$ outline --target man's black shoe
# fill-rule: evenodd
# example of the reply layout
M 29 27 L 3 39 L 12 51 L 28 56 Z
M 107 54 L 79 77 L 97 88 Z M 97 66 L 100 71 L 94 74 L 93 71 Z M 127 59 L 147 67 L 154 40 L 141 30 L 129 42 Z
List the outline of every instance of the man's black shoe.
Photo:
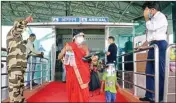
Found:
M 150 103 L 156 103 L 152 100 L 150 100 Z
M 139 98 L 140 101 L 151 101 L 149 98 L 145 97 L 143 98 Z

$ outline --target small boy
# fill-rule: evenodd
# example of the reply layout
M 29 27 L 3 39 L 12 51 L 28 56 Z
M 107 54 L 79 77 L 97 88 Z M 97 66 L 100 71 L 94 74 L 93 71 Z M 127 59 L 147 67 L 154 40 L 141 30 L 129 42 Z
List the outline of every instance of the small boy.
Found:
M 115 67 L 112 67 L 112 65 L 107 65 L 106 67 L 106 71 L 104 72 L 103 77 L 101 88 L 101 92 L 102 94 L 104 85 L 105 83 L 105 88 L 104 91 L 105 89 L 106 102 L 115 102 L 116 98 L 117 89 L 119 86 L 117 82 L 116 71 L 115 72 Z

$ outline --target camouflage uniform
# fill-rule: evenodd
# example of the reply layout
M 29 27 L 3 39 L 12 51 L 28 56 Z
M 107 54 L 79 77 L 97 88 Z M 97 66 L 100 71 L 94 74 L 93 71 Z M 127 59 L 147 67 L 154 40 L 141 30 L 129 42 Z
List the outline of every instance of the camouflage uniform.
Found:
M 8 52 L 7 60 L 8 76 L 9 88 L 9 92 L 10 102 L 24 102 L 25 98 L 23 97 L 24 85 L 24 75 L 26 68 L 27 64 L 26 51 L 26 47 L 25 45 L 26 41 L 23 41 L 22 34 L 23 31 L 27 24 L 27 22 L 23 20 L 17 20 L 19 21 L 15 21 L 13 28 L 10 30 L 7 36 L 7 54 Z

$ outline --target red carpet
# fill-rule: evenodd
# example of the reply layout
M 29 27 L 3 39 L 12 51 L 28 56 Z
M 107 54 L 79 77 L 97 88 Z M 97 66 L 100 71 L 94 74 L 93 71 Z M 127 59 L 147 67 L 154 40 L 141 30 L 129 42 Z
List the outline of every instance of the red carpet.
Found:
M 29 98 L 28 97 L 27 102 L 68 102 L 67 99 L 65 84 L 60 82 L 52 82 L 38 92 Z M 93 94 L 93 97 L 90 96 L 90 102 L 105 102 L 105 99 L 104 94 L 98 95 L 99 94 L 95 92 L 97 91 L 93 92 L 94 96 Z M 123 96 L 118 93 L 117 94 L 117 102 L 127 102 Z M 92 92 L 89 94 L 92 95 L 92 93 Z

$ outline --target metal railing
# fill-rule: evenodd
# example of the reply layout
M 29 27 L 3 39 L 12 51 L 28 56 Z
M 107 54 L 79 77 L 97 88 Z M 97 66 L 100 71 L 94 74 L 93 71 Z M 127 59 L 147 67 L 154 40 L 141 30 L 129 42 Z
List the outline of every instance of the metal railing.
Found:
M 30 87 L 29 87 L 31 91 L 33 87 L 32 85 L 32 81 L 37 80 L 41 79 L 40 80 L 40 84 L 43 84 L 43 78 L 45 78 L 45 81 L 50 81 L 51 79 L 52 78 L 48 79 L 50 76 L 49 74 L 51 73 L 51 69 L 49 67 L 49 63 L 50 65 L 49 60 L 48 58 L 43 58 L 35 56 L 30 55 L 30 62 L 26 63 L 30 65 L 31 65 L 28 72 L 27 70 L 26 72 L 28 77 L 28 73 L 30 73 L 30 81 L 25 81 L 25 83 L 28 82 L 30 82 Z M 33 73 L 37 72 L 41 72 L 40 78 L 32 79 L 32 72 L 35 72 Z M 40 64 L 40 70 L 31 70 L 32 68 L 32 64 Z M 33 57 L 40 58 L 40 61 L 38 62 L 33 62 L 32 59 Z M 1 84 L 1 89 L 7 89 L 8 87 L 8 83 L 6 86 L 2 86 Z M 7 52 L 6 49 L 7 48 L 1 48 L 1 51 Z M 1 76 L 8 75 L 8 73 L 1 73 Z M 43 64 L 47 65 L 46 66 L 46 69 L 43 69 Z M 1 60 L 1 64 L 3 62 L 7 62 L 7 60 Z M 45 71 L 46 75 L 47 76 L 43 76 L 43 71 Z M 8 56 L 3 56 L 5 55 L 1 56 L 2 57 L 6 58 Z
M 176 93 L 168 93 L 168 89 L 170 88 L 168 88 L 169 84 L 169 78 L 176 78 L 176 76 L 170 76 L 170 62 L 176 62 L 176 57 L 174 61 L 170 60 L 170 49 L 172 48 L 176 48 L 176 44 L 172 44 L 170 45 L 169 45 L 166 51 L 166 55 L 165 68 L 165 76 L 164 91 L 164 102 L 168 102 L 168 95 L 176 95 Z
M 155 94 L 155 102 L 159 102 L 159 75 L 158 77 L 159 73 L 159 50 L 158 46 L 154 44 L 155 45 L 152 45 L 144 49 L 139 51 L 135 51 L 124 54 L 121 55 L 116 58 L 118 58 L 122 57 L 122 62 L 117 62 L 117 64 L 122 64 L 122 70 L 117 70 L 118 72 L 122 72 L 122 78 L 117 77 L 119 78 L 118 79 L 122 80 L 122 88 L 124 88 L 125 81 L 126 82 L 130 84 L 134 85 L 134 95 L 137 95 L 137 87 L 145 90 L 154 94 Z M 155 91 L 152 91 L 145 88 L 141 86 L 138 86 L 137 83 L 137 74 L 139 75 L 143 75 L 150 76 L 155 78 Z M 142 73 L 137 72 L 136 67 L 136 62 L 148 62 L 150 61 L 154 61 L 155 63 L 154 62 L 155 68 L 155 73 L 154 75 Z M 136 53 L 137 53 L 148 50 L 150 49 L 154 49 L 154 59 L 138 60 L 136 60 Z M 133 63 L 134 69 L 133 71 L 125 71 L 124 64 L 126 63 Z M 133 82 L 132 82 L 125 80 L 124 75 L 125 77 L 125 73 L 133 73 L 134 79 L 133 77 Z M 124 56 L 130 55 L 133 54 L 133 61 L 124 61 Z
M 49 69 L 49 62 L 48 58 L 42 58 L 37 56 L 31 55 L 29 55 L 30 62 L 29 60 L 28 64 L 31 65 L 29 67 L 29 71 L 25 72 L 28 73 L 30 73 L 30 81 L 24 81 L 26 82 L 30 82 L 30 89 L 31 91 L 33 86 L 32 85 L 33 80 L 39 80 L 40 78 L 40 84 L 43 84 L 43 78 L 45 78 L 46 81 L 50 81 L 47 79 L 49 77 L 48 73 L 49 75 L 49 71 L 51 71 L 51 69 Z M 35 73 L 36 72 L 40 72 L 40 77 L 35 79 L 33 78 L 32 77 L 33 74 L 34 76 L 33 71 Z M 34 63 L 35 65 L 38 64 L 40 65 L 40 70 L 32 70 L 33 68 L 32 64 L 33 65 Z M 35 59 L 39 58 L 40 60 L 40 62 L 33 62 L 33 58 L 37 58 Z M 43 71 L 46 71 L 46 75 L 48 75 L 44 77 L 43 74 Z M 46 66 L 46 69 L 43 69 L 43 64 L 47 65 Z M 42 61 L 45 60 L 46 60 L 46 62 Z

